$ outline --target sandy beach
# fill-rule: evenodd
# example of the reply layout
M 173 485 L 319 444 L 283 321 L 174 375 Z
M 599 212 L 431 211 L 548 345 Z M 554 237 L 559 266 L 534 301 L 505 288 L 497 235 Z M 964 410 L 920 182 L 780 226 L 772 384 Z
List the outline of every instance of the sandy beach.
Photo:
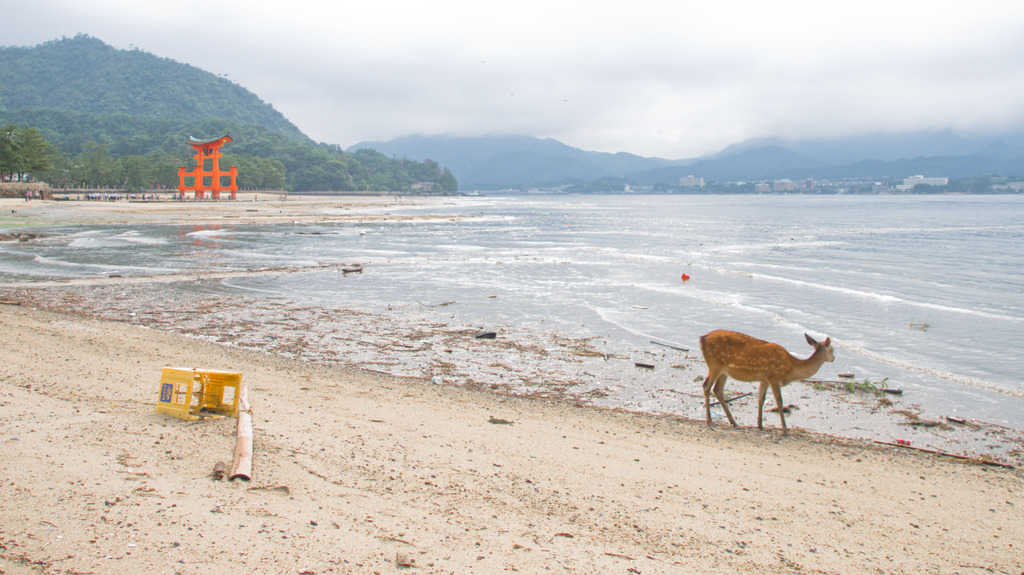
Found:
M 0 573 L 687 573 L 1024 573 L 1024 475 L 1021 471 L 804 432 L 783 439 L 777 429 L 706 427 L 704 422 L 581 406 L 564 397 L 521 397 L 485 388 L 431 383 L 429 379 L 385 375 L 367 368 L 273 349 L 243 349 L 223 335 L 181 332 L 173 323 L 114 321 L 76 312 L 73 297 L 54 309 L 39 309 L 27 298 L 0 303 L 0 483 Z M 396 198 L 291 199 L 284 201 L 152 204 L 2 201 L 0 209 L 30 226 L 66 221 L 282 221 L 310 218 L 367 218 L 345 212 L 356 201 L 386 206 Z M 214 480 L 214 464 L 231 459 L 236 427 L 233 418 L 188 422 L 155 413 L 161 369 L 166 365 L 241 372 L 249 390 L 255 427 L 252 481 Z M 130 279 L 108 278 L 111 289 Z
M 0 210 L 5 226 L 59 225 L 71 223 L 80 224 L 108 224 L 144 222 L 170 224 L 248 223 L 269 223 L 317 221 L 321 222 L 395 220 L 403 218 L 384 213 L 374 216 L 352 210 L 414 204 L 424 201 L 438 201 L 437 196 L 427 200 L 415 197 L 376 194 L 339 196 L 323 195 L 286 195 L 278 193 L 239 193 L 236 200 L 204 200 L 134 201 L 76 200 L 77 194 L 68 193 L 69 200 L 26 201 L 22 199 L 0 198 Z M 65 194 L 55 191 L 54 197 L 63 198 Z

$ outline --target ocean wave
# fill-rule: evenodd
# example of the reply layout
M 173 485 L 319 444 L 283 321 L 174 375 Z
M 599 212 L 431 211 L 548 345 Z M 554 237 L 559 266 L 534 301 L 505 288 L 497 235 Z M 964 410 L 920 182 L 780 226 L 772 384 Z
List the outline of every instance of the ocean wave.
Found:
M 1011 315 L 976 309 L 912 300 L 893 295 L 841 286 L 830 285 L 812 281 L 789 278 L 753 272 L 737 272 L 746 274 L 753 278 L 791 284 L 797 286 L 836 293 L 862 299 L 873 300 L 889 304 L 896 304 L 951 313 L 954 313 L 1004 321 L 1024 322 L 1024 318 Z
M 187 237 L 210 238 L 220 238 L 229 236 L 233 237 L 241 235 L 244 233 L 234 229 L 218 229 L 211 228 L 207 229 L 200 229 L 183 234 Z
M 1024 389 L 1014 389 L 988 381 L 948 371 L 925 366 L 906 361 L 890 354 L 880 353 L 858 346 L 846 346 L 837 343 L 836 347 L 842 348 L 847 347 L 851 351 L 864 356 L 877 362 L 889 365 L 907 371 L 915 372 L 965 387 L 993 392 L 1003 395 L 1019 398 L 1024 398 Z
M 109 271 L 115 269 L 113 266 L 106 265 L 90 264 L 69 261 L 61 259 L 47 257 L 39 255 L 35 255 L 33 259 L 35 263 L 45 266 L 63 267 L 70 269 L 82 270 L 83 272 L 96 271 Z
M 167 240 L 163 238 L 150 237 L 146 236 L 138 236 L 133 235 L 129 236 L 124 236 L 123 239 L 127 242 L 145 245 L 151 245 L 166 244 Z
M 32 258 L 34 263 L 49 268 L 44 270 L 26 270 L 21 273 L 28 272 L 32 275 L 43 276 L 54 274 L 53 268 L 61 270 L 60 275 L 73 277 L 78 276 L 88 276 L 117 274 L 126 275 L 154 275 L 175 273 L 178 269 L 162 268 L 147 266 L 117 265 L 81 263 L 37 255 Z

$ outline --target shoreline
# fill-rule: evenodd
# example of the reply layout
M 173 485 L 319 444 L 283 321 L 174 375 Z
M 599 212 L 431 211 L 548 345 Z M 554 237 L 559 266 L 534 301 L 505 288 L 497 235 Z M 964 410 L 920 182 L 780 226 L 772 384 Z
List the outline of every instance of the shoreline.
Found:
M 562 396 L 590 405 L 703 419 L 703 401 L 698 380 L 706 374 L 699 352 L 687 353 L 601 338 L 581 339 L 558 333 L 524 331 L 512 326 L 486 326 L 503 332 L 490 347 L 466 346 L 466 331 L 482 327 L 468 324 L 443 308 L 458 302 L 418 303 L 419 309 L 390 308 L 370 314 L 358 309 L 314 309 L 297 301 L 240 298 L 227 303 L 217 283 L 248 276 L 313 273 L 347 274 L 363 265 L 331 263 L 302 267 L 191 271 L 141 276 L 122 276 L 0 283 L 0 298 L 13 298 L 27 305 L 127 322 L 294 357 L 366 367 L 394 375 L 442 379 L 445 384 L 472 385 L 527 396 Z M 870 440 L 1016 466 L 1024 466 L 1024 431 L 961 415 L 926 411 L 911 398 L 842 391 L 842 386 L 804 382 L 787 388 L 783 396 L 799 410 L 795 424 L 828 435 Z M 419 220 L 434 218 L 428 213 L 394 216 L 388 207 L 445 202 L 446 198 L 407 198 L 336 195 L 257 201 L 252 195 L 231 202 L 139 204 L 125 202 L 0 201 L 0 229 L 14 222 L 32 223 L 27 228 L 57 225 L 102 224 L 230 225 L 237 223 L 261 224 Z M 739 399 L 742 426 L 752 425 L 752 398 Z M 637 365 L 658 365 L 654 369 L 632 369 L 634 359 Z M 17 205 L 16 214 L 6 216 L 7 205 Z M 767 429 L 774 429 L 777 422 L 768 414 Z M 740 385 L 734 392 L 751 391 Z
M 367 333 L 366 341 L 344 344 L 319 330 L 323 322 L 306 321 L 300 326 L 288 324 L 290 314 L 307 315 L 303 303 L 274 300 L 252 302 L 266 324 L 288 326 L 285 339 L 294 347 L 307 340 L 316 342 L 316 356 L 344 356 L 347 363 L 375 366 L 395 374 L 430 378 L 436 375 L 449 382 L 472 381 L 495 384 L 505 379 L 527 396 L 550 379 L 547 393 L 564 394 L 569 391 L 588 404 L 703 418 L 702 400 L 696 380 L 706 374 L 699 353 L 679 354 L 641 344 L 597 339 L 586 342 L 586 355 L 610 360 L 575 364 L 581 354 L 560 344 L 573 340 L 564 334 L 529 333 L 514 326 L 485 325 L 506 329 L 504 335 L 514 339 L 519 353 L 487 363 L 486 350 L 455 349 L 463 355 L 453 360 L 449 330 L 469 327 L 460 320 L 439 320 L 450 325 L 439 327 L 422 308 L 437 307 L 435 315 L 456 315 L 440 308 L 457 302 L 419 303 L 420 310 L 388 308 L 386 318 L 374 317 L 378 333 Z M 300 196 L 256 201 L 257 194 L 243 193 L 238 201 L 191 203 L 68 202 L 0 200 L 0 230 L 65 225 L 151 224 L 220 226 L 245 223 L 271 225 L 324 222 L 353 224 L 377 221 L 419 221 L 437 218 L 429 210 L 393 215 L 391 207 L 438 206 L 452 198 L 354 194 Z M 841 386 L 805 384 L 788 387 L 783 396 L 801 410 L 796 421 L 820 433 L 903 444 L 957 455 L 990 458 L 1024 467 L 1024 429 L 1009 428 L 960 412 L 928 411 L 909 396 L 878 396 L 843 392 Z M 27 289 L 25 303 L 57 310 L 88 311 L 91 315 L 172 329 L 176 328 L 148 311 L 167 308 L 145 285 L 158 285 L 177 299 L 170 307 L 186 310 L 196 307 L 191 293 L 216 294 L 216 282 L 244 276 L 299 273 L 346 273 L 363 264 L 321 263 L 304 267 L 182 271 L 158 275 L 97 277 L 0 283 L 1 293 Z M 228 341 L 226 335 L 245 320 L 225 315 L 206 326 L 193 322 L 193 333 Z M 242 345 L 272 351 L 280 336 L 247 324 L 244 329 L 253 336 Z M 420 345 L 381 337 L 381 332 L 404 333 L 412 318 L 421 325 L 407 335 Z M 529 349 L 540 341 L 560 353 L 560 363 L 544 356 L 546 351 Z M 332 327 L 361 333 L 360 324 L 342 321 Z M 655 370 L 631 369 L 632 359 L 645 364 L 657 363 Z M 368 310 L 338 309 L 340 315 L 360 314 Z M 125 298 L 110 294 L 121 286 L 125 286 Z M 743 417 L 740 425 L 750 425 L 750 416 Z M 748 403 L 743 410 L 749 415 L 754 408 Z M 70 303 L 65 292 L 77 292 Z M 16 240 L 20 234 L 0 234 Z M 296 334 L 301 326 L 309 335 Z M 690 405 L 698 398 L 699 410 Z M 608 364 L 627 363 L 627 368 Z M 740 386 L 733 391 L 751 391 Z
M 316 221 L 333 222 L 396 221 L 434 218 L 428 215 L 402 216 L 388 214 L 385 210 L 390 206 L 410 206 L 445 200 L 445 198 L 412 197 L 397 195 L 351 195 L 267 197 L 259 199 L 259 194 L 239 193 L 238 200 L 160 201 L 148 202 L 85 200 L 32 200 L 0 198 L 0 229 L 40 227 L 79 224 L 114 224 L 147 223 L 181 225 L 236 223 L 249 224 Z
M 796 431 L 792 438 L 662 416 L 576 406 L 563 401 L 528 398 L 280 357 L 133 325 L 0 304 L 0 324 L 9 342 L 0 353 L 0 399 L 7 415 L 0 425 L 1 470 L 8 495 L 0 504 L 0 565 L 9 573 L 238 571 L 334 573 L 403 572 L 397 561 L 410 562 L 411 570 L 442 573 L 563 570 L 582 573 L 699 571 L 711 573 L 1020 572 L 1024 523 L 1019 508 L 1022 472 L 969 464 L 904 450 Z M 231 458 L 233 419 L 188 423 L 154 413 L 160 368 L 170 364 L 243 371 L 253 405 L 255 444 L 252 482 L 217 482 L 209 477 L 215 462 Z
M 735 429 L 673 415 L 600 407 L 600 390 L 573 387 L 602 353 L 592 342 L 545 334 L 477 341 L 470 328 L 401 315 L 387 318 L 352 310 L 223 297 L 213 273 L 1 284 L 0 417 L 0 571 L 7 573 L 227 572 L 310 573 L 492 572 L 655 573 L 1019 573 L 1021 569 L 1023 470 L 981 465 L 892 446 L 793 429 L 785 440 L 773 426 Z M 154 413 L 161 368 L 169 365 L 241 372 L 248 387 L 254 426 L 253 481 L 213 481 L 216 462 L 230 460 L 235 431 L 232 418 L 189 423 Z M 69 206 L 36 201 L 0 217 L 0 226 L 47 226 L 62 223 L 195 222 L 188 206 Z M 333 197 L 271 206 L 243 202 L 202 213 L 202 222 L 386 218 L 389 200 Z M 225 274 L 294 273 L 287 269 L 231 272 Z M 517 395 L 504 381 L 513 381 L 531 393 Z
M 526 397 L 563 398 L 584 405 L 704 421 L 699 381 L 707 372 L 699 353 L 655 342 L 636 349 L 600 338 L 574 338 L 558 333 L 521 331 L 509 326 L 491 325 L 501 336 L 483 341 L 474 337 L 481 325 L 463 323 L 446 311 L 449 302 L 433 305 L 419 304 L 420 310 L 393 308 L 384 313 L 345 308 L 324 308 L 278 298 L 268 300 L 226 295 L 219 282 L 232 278 L 308 272 L 345 274 L 351 263 L 303 268 L 191 272 L 151 276 L 104 277 L 0 284 L 0 302 L 90 318 L 115 321 L 304 361 L 376 370 L 392 376 L 422 378 L 446 385 L 467 386 Z M 845 391 L 841 382 L 810 380 L 786 387 L 787 406 L 801 412 L 788 422 L 805 432 L 881 443 L 994 465 L 1021 467 L 1024 462 L 1024 432 L 974 418 L 949 421 L 922 412 L 919 406 L 888 394 Z M 737 387 L 741 429 L 753 431 L 754 400 L 748 385 Z M 778 432 L 776 414 L 767 413 L 766 433 Z M 635 398 L 630 391 L 642 381 L 645 391 Z M 714 409 L 715 427 L 728 425 Z M 643 361 L 648 368 L 634 367 L 634 359 Z

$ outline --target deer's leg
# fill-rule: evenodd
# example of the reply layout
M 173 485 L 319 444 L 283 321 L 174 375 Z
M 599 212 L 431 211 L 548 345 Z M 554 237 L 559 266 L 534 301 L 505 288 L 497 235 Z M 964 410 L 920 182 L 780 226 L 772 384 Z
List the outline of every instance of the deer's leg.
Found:
M 707 426 L 712 427 L 712 422 L 710 406 L 710 397 L 714 381 L 712 378 L 713 373 L 710 371 L 703 383 L 703 390 L 705 399 L 706 415 Z
M 728 376 L 723 373 L 717 379 L 714 386 L 714 393 L 719 403 L 733 427 L 738 427 L 738 426 L 733 417 L 726 401 L 724 394 L 724 387 Z
M 774 382 L 771 386 L 774 398 L 778 408 L 784 437 L 789 435 L 789 433 L 786 424 L 784 414 L 784 406 L 781 391 L 781 385 Z
M 763 381 L 759 383 L 758 396 L 758 412 L 757 423 L 758 429 L 763 429 L 763 407 L 765 402 L 767 389 L 768 389 L 769 385 L 767 381 Z

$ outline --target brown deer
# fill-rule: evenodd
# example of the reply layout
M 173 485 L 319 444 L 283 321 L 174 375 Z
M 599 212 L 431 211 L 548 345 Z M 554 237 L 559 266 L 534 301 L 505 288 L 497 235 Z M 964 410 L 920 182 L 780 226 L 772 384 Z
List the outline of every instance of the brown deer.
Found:
M 785 421 L 781 388 L 794 381 L 811 377 L 820 369 L 823 364 L 835 360 L 830 337 L 819 343 L 805 333 L 806 341 L 816 349 L 809 358 L 804 360 L 792 356 L 780 345 L 768 342 L 737 332 L 725 330 L 717 330 L 700 337 L 701 350 L 708 368 L 708 374 L 703 384 L 708 427 L 712 425 L 709 394 L 713 391 L 731 424 L 737 426 L 726 402 L 723 391 L 728 377 L 745 382 L 759 382 L 758 399 L 758 428 L 762 430 L 763 408 L 769 386 L 777 404 L 784 436 L 789 434 Z

